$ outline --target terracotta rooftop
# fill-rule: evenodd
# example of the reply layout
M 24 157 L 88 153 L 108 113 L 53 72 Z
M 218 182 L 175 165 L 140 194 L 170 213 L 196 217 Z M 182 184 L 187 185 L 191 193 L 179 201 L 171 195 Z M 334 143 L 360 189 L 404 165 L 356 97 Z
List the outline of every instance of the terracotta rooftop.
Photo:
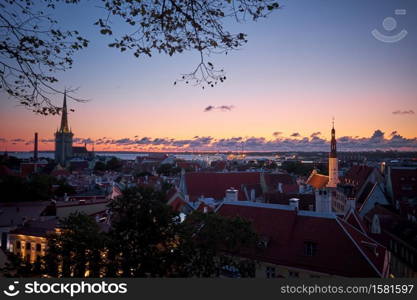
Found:
M 325 175 L 320 174 L 313 172 L 308 179 L 306 183 L 309 185 L 310 185 L 316 189 L 320 189 L 326 187 L 329 181 L 329 177 Z
M 243 188 L 244 185 L 252 185 L 259 184 L 260 180 L 260 172 L 230 172 L 226 173 L 210 172 L 193 172 L 185 174 L 185 181 L 187 192 L 191 199 L 195 199 L 201 196 L 213 198 L 217 200 L 224 200 L 226 190 L 232 187 L 238 190 L 238 200 L 246 200 Z
M 386 277 L 388 273 L 388 253 L 386 249 L 368 236 L 335 215 L 329 214 L 321 214 L 314 212 L 301 211 L 297 212 L 289 206 L 243 202 L 225 202 L 217 211 L 220 215 L 232 217 L 241 216 L 251 221 L 254 229 L 262 236 L 268 239 L 267 248 L 254 251 L 241 252 L 239 255 L 262 261 L 284 266 L 339 276 L 350 277 Z M 314 243 L 316 251 L 313 255 L 306 254 L 306 243 Z

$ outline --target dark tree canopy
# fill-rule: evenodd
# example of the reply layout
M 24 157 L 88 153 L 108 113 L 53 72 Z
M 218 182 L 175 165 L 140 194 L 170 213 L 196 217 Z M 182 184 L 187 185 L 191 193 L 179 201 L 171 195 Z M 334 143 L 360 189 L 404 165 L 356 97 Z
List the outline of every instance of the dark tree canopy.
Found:
M 110 203 L 109 208 L 111 212 L 111 225 L 108 232 L 102 231 L 93 218 L 84 214 L 76 213 L 61 221 L 60 231 L 49 234 L 46 256 L 42 258 L 40 266 L 29 266 L 18 262 L 14 264 L 18 270 L 23 266 L 22 274 L 27 270 L 38 270 L 40 274 L 45 274 L 54 277 L 216 277 L 221 275 L 225 267 L 233 267 L 241 277 L 254 277 L 255 262 L 247 259 L 236 257 L 241 249 L 256 249 L 258 236 L 253 230 L 250 222 L 240 218 L 226 218 L 212 213 L 206 214 L 194 212 L 184 220 L 164 202 L 165 195 L 150 188 L 139 187 L 124 190 L 123 195 Z
M 197 51 L 200 55 L 200 60 L 194 70 L 181 76 L 180 81 L 203 87 L 212 86 L 227 79 L 223 70 L 216 68 L 207 58 L 212 54 L 225 53 L 239 48 L 248 41 L 246 34 L 229 32 L 224 25 L 226 21 L 242 22 L 248 19 L 255 20 L 265 17 L 279 6 L 276 0 L 142 0 L 94 0 L 103 8 L 104 16 L 98 18 L 96 23 L 102 35 L 114 36 L 114 41 L 108 45 L 118 49 L 122 52 L 130 50 L 135 57 L 150 56 L 155 53 L 162 53 L 172 55 L 186 51 Z M 4 90 L 9 95 L 19 100 L 21 104 L 41 114 L 52 114 L 59 113 L 59 108 L 54 105 L 52 99 L 55 93 L 64 93 L 53 85 L 58 81 L 56 73 L 71 68 L 73 61 L 72 57 L 75 52 L 88 46 L 88 41 L 76 31 L 59 29 L 57 21 L 47 13 L 54 10 L 56 3 L 77 4 L 83 0 L 0 0 L 0 90 Z M 115 32 L 113 22 L 118 20 L 127 23 L 131 30 L 127 32 Z M 82 100 L 69 96 L 75 100 Z

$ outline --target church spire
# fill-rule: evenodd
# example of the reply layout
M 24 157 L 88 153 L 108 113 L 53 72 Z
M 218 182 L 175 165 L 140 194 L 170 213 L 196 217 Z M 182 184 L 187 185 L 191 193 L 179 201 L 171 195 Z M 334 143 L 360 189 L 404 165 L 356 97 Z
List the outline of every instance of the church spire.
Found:
M 335 158 L 337 157 L 336 140 L 335 134 L 334 121 L 334 117 L 332 122 L 331 139 L 331 147 L 330 156 L 331 158 Z
M 61 122 L 61 126 L 59 131 L 65 133 L 69 133 L 70 131 L 68 124 L 67 103 L 66 105 L 66 89 L 64 92 L 64 100 L 62 110 Z
M 328 181 L 327 187 L 332 188 L 336 188 L 339 182 L 338 165 L 337 153 L 336 148 L 336 140 L 334 124 L 334 117 L 333 120 L 333 124 L 331 132 L 331 147 L 329 157 L 329 183 Z

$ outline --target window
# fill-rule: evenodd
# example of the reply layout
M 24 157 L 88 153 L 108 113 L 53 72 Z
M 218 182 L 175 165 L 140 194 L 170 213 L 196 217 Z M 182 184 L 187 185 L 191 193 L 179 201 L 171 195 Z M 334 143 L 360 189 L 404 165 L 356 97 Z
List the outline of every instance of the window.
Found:
M 298 278 L 299 276 L 299 272 L 291 271 L 289 271 L 289 277 L 294 278 Z
M 31 243 L 30 242 L 26 242 L 25 248 L 27 249 L 25 250 L 31 250 Z
M 16 243 L 16 249 L 21 249 L 21 243 L 22 242 L 18 241 Z
M 304 245 L 304 254 L 307 256 L 315 256 L 317 251 L 317 244 L 313 242 L 305 242 Z
M 266 268 L 266 277 L 269 278 L 275 278 L 276 276 L 276 272 L 275 267 L 271 267 L 269 266 L 267 267 Z
M 36 246 L 36 251 L 39 252 L 41 251 L 41 244 L 37 243 Z

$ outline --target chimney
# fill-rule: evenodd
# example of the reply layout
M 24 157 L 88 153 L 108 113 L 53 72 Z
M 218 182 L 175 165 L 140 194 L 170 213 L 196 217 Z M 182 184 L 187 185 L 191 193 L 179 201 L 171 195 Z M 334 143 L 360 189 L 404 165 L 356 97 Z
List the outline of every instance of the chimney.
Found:
M 298 212 L 299 208 L 299 199 L 297 198 L 293 198 L 289 199 L 289 205 L 292 207 L 294 207 L 296 212 Z
M 39 133 L 35 132 L 34 141 L 34 160 L 35 162 L 38 161 L 38 134 Z
M 232 187 L 228 189 L 227 188 L 226 193 L 225 200 L 228 201 L 238 201 L 238 190 L 237 190 Z
M 283 185 L 280 181 L 278 184 L 278 192 L 283 193 Z

